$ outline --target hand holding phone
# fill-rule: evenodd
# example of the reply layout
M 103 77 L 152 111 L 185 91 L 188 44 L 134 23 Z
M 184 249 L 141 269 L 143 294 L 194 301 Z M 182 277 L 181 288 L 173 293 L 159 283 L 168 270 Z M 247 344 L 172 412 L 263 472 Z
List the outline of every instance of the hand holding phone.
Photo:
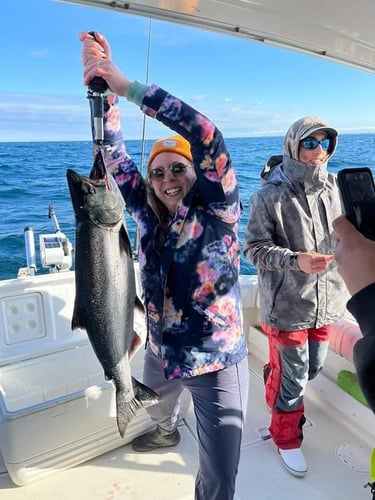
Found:
M 349 221 L 366 237 L 375 241 L 375 185 L 371 170 L 367 167 L 359 167 L 355 168 L 349 168 L 343 169 L 338 172 L 338 184 L 345 214 Z

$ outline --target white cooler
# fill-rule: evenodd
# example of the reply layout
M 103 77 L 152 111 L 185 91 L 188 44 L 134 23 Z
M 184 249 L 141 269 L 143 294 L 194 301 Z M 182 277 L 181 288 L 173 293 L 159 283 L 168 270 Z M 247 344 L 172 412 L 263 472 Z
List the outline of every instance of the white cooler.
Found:
M 86 333 L 81 331 L 72 332 L 70 327 L 74 298 L 74 272 L 67 272 L 22 279 L 0 281 L 0 448 L 4 463 L 13 482 L 18 485 L 24 485 L 53 473 L 76 465 L 129 442 L 138 435 L 151 429 L 151 422 L 145 410 L 140 411 L 129 425 L 124 440 L 120 437 L 117 427 L 113 384 L 104 379 L 103 371 L 88 341 Z M 132 374 L 141 381 L 142 372 L 143 348 L 132 361 Z

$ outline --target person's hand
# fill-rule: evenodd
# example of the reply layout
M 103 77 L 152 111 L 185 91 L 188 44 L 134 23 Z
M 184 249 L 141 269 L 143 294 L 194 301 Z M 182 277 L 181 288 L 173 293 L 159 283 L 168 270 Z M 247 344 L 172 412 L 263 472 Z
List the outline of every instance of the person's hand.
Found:
M 312 252 L 304 252 L 298 254 L 297 261 L 299 268 L 304 272 L 308 274 L 317 274 L 326 271 L 330 264 L 333 260 L 333 255 L 329 255 Z
M 126 96 L 129 88 L 132 82 L 122 73 L 112 61 L 111 50 L 110 46 L 106 39 L 102 34 L 95 32 L 95 38 L 87 32 L 82 32 L 79 36 L 82 43 L 82 62 L 84 66 L 84 85 L 88 85 L 91 80 L 95 77 L 102 77 L 107 83 L 111 91 L 120 96 Z
M 353 295 L 370 284 L 375 282 L 375 242 L 364 237 L 348 220 L 345 216 L 341 216 L 333 222 L 333 227 L 339 242 L 336 250 L 334 256 L 338 266 L 338 270 L 344 281 L 350 294 Z

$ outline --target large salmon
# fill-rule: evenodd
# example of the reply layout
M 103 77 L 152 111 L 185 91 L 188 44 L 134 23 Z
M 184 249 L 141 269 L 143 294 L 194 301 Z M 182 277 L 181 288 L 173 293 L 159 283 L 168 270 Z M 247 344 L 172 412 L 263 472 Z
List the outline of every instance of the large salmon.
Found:
M 76 292 L 72 324 L 72 329 L 80 328 L 86 330 L 91 344 L 107 378 L 113 381 L 116 391 L 117 424 L 120 435 L 124 437 L 127 426 L 137 410 L 158 402 L 158 395 L 131 376 L 129 354 L 134 342 L 133 320 L 135 306 L 143 307 L 136 295 L 135 276 L 131 248 L 124 217 L 124 200 L 113 177 L 107 173 L 100 150 L 96 155 L 89 177 L 85 177 L 68 168 L 66 174 L 76 221 L 75 266 L 75 276 Z

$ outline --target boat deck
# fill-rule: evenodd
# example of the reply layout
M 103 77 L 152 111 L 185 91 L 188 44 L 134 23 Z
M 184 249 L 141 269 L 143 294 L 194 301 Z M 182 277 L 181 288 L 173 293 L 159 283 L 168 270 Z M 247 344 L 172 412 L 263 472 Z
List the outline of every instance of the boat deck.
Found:
M 307 500 L 330 500 L 338 498 L 342 500 L 371 500 L 370 489 L 363 486 L 369 481 L 369 458 L 374 443 L 373 426 L 373 413 L 335 385 L 328 374 L 322 372 L 316 380 L 310 383 L 305 401 L 307 422 L 304 429 L 305 438 L 303 448 L 309 469 L 306 478 L 295 478 L 284 469 L 274 446 L 268 435 L 269 413 L 264 401 L 261 369 L 264 359 L 264 351 L 250 342 L 250 397 L 235 499 L 289 500 L 303 498 Z M 0 476 L 0 500 L 82 500 L 89 499 L 114 500 L 118 499 L 135 500 L 194 500 L 194 484 L 197 465 L 197 443 L 193 409 L 190 407 L 180 428 L 182 438 L 180 443 L 174 448 L 141 454 L 134 452 L 129 444 L 115 449 L 75 467 L 55 473 L 25 486 L 15 486 L 2 466 Z M 371 432 L 367 433 L 363 426 L 370 425 Z

